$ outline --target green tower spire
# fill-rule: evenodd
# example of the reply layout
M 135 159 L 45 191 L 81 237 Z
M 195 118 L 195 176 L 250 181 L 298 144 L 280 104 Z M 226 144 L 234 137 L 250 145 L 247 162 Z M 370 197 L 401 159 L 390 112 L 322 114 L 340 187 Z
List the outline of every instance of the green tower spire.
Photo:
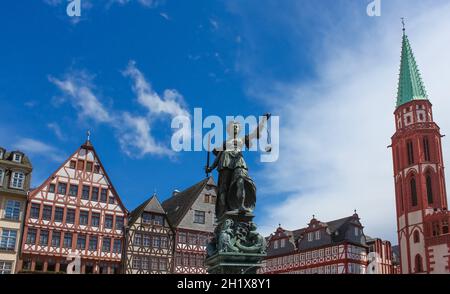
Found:
M 399 82 L 398 86 L 397 103 L 397 107 L 407 103 L 414 100 L 424 100 L 428 99 L 427 95 L 422 79 L 411 48 L 408 38 L 405 32 L 405 28 L 403 28 L 403 34 L 402 47 L 401 60 Z

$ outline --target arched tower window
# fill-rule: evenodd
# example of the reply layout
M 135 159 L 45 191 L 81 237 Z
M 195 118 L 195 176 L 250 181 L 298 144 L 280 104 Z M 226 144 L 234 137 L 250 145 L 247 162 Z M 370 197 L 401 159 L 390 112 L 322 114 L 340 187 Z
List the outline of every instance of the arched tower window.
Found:
M 408 164 L 410 165 L 414 164 L 414 156 L 413 143 L 412 141 L 408 141 L 407 144 L 407 150 L 408 160 Z
M 423 140 L 423 146 L 425 161 L 431 161 L 430 153 L 429 142 L 428 137 L 424 137 Z
M 417 206 L 418 202 L 417 191 L 416 182 L 415 178 L 412 178 L 410 181 L 411 199 L 412 206 Z
M 419 273 L 424 271 L 423 268 L 423 262 L 422 258 L 420 254 L 417 254 L 415 257 L 415 272 Z
M 433 195 L 432 180 L 431 175 L 428 174 L 426 177 L 426 182 L 427 196 L 428 204 L 432 204 L 433 202 Z
M 414 243 L 418 243 L 420 242 L 420 238 L 419 231 L 417 230 L 415 230 L 413 234 L 413 239 Z

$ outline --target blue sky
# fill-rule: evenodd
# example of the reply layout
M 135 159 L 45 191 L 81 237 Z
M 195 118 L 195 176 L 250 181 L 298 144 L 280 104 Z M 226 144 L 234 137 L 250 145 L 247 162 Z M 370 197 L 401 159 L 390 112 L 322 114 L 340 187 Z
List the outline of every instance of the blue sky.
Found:
M 268 111 L 281 117 L 280 161 L 260 164 L 258 154 L 247 154 L 250 171 L 258 187 L 257 221 L 268 234 L 280 223 L 288 229 L 303 228 L 313 214 L 325 221 L 349 215 L 357 208 L 368 233 L 395 241 L 395 212 L 390 153 L 386 148 L 394 131 L 393 116 L 399 60 L 401 32 L 400 17 L 407 17 L 409 35 L 431 99 L 435 106 L 435 117 L 443 129 L 450 124 L 445 114 L 450 106 L 445 99 L 444 65 L 450 63 L 444 52 L 450 47 L 447 33 L 450 8 L 446 1 L 382 0 L 382 16 L 369 18 L 366 13 L 367 1 L 260 0 L 196 1 L 83 0 L 82 17 L 74 21 L 65 14 L 66 1 L 50 0 L 34 1 L 1 1 L 0 36 L 0 144 L 8 149 L 19 148 L 28 153 L 34 165 L 33 185 L 37 185 L 52 173 L 64 159 L 83 143 L 87 129 L 91 129 L 93 142 L 117 190 L 128 208 L 133 209 L 156 190 L 162 201 L 175 189 L 183 189 L 203 179 L 206 154 L 202 152 L 185 152 L 170 156 L 164 151 L 170 146 L 170 119 L 179 111 L 192 114 L 194 107 L 202 107 L 204 115 L 260 115 Z M 153 108 L 155 102 L 173 106 L 164 111 Z

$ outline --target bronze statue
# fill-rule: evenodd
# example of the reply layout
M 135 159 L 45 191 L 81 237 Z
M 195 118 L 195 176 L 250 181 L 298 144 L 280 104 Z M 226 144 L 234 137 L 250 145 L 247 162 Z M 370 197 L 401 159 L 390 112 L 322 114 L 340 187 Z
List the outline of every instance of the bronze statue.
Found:
M 225 214 L 251 214 L 255 208 L 256 200 L 256 188 L 254 183 L 248 174 L 248 169 L 242 153 L 244 146 L 249 150 L 252 145 L 252 140 L 260 138 L 260 134 L 271 115 L 265 113 L 264 118 L 253 132 L 242 137 L 237 137 L 241 131 L 241 125 L 237 122 L 231 122 L 227 128 L 227 132 L 230 139 L 223 143 L 222 148 L 214 149 L 213 153 L 216 157 L 214 163 L 210 166 L 206 167 L 206 174 L 217 168 L 219 174 L 218 187 L 218 199 L 216 205 L 216 216 L 219 220 Z

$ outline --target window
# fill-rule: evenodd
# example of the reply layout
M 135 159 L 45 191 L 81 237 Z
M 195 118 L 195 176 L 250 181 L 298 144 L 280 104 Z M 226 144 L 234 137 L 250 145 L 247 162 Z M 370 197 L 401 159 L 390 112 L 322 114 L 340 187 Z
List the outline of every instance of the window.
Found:
M 78 185 L 75 185 L 71 184 L 69 190 L 69 195 L 73 197 L 77 197 L 78 191 Z
M 274 243 L 274 249 L 278 249 L 279 248 L 279 244 L 278 240 L 275 240 Z
M 197 234 L 192 233 L 188 233 L 188 244 L 195 245 L 197 245 L 197 241 L 198 239 Z
M 80 250 L 85 250 L 86 246 L 86 235 L 80 235 L 82 234 L 78 235 L 77 240 L 76 248 Z
M 24 188 L 24 184 L 25 176 L 23 172 L 13 172 L 11 176 L 11 187 L 14 188 L 18 189 L 22 189 Z
M 67 183 L 60 183 L 62 182 L 58 183 L 58 194 L 62 195 L 66 195 L 67 187 Z
M 80 211 L 79 222 L 80 225 L 87 225 L 88 223 L 88 215 L 89 215 L 88 211 Z
M 158 264 L 159 266 L 158 258 L 153 258 L 149 259 L 151 260 L 151 269 L 154 270 L 158 270 Z
M 66 222 L 66 223 L 70 224 L 74 224 L 75 220 L 75 209 L 67 209 Z
M 140 233 L 136 233 L 134 239 L 134 245 L 140 246 L 142 243 L 142 234 Z
M 55 184 L 50 184 L 49 187 L 48 192 L 50 193 L 54 193 L 55 191 L 55 187 L 56 189 Z
M 134 269 L 140 269 L 141 267 L 141 260 L 140 256 L 133 256 L 132 263 L 133 270 Z
M 106 214 L 105 217 L 105 228 L 108 229 L 112 229 L 113 223 L 113 215 L 110 215 Z
M 92 168 L 93 164 L 92 162 L 87 162 L 86 165 L 86 172 L 92 172 Z
M 316 240 L 320 240 L 321 236 L 321 231 L 316 231 L 315 234 L 315 238 Z
M 103 238 L 102 247 L 102 251 L 105 252 L 110 252 L 111 250 L 111 238 L 105 238 L 107 237 Z
M 415 272 L 419 273 L 422 272 L 423 272 L 423 263 L 421 255 L 417 254 L 415 258 Z
M 82 192 L 82 194 L 81 199 L 85 200 L 89 200 L 90 198 L 90 186 L 83 185 Z
M 98 213 L 92 213 L 91 220 L 91 226 L 95 227 L 99 227 L 100 221 L 100 214 Z
M 442 233 L 444 234 L 448 234 L 449 232 L 449 227 L 447 219 L 446 221 L 445 219 L 442 223 Z
M 199 211 L 195 210 L 194 213 L 194 223 L 203 224 L 205 224 L 205 212 L 203 211 Z
M 120 239 L 115 239 L 117 240 L 114 240 L 113 252 L 116 253 L 121 253 L 121 243 Z
M 0 261 L 0 275 L 5 274 L 12 274 L 12 262 Z
M 432 179 L 430 175 L 428 175 L 426 176 L 426 180 L 427 196 L 428 204 L 433 204 L 433 192 L 432 183 Z
M 2 169 L 0 169 L 0 186 L 3 186 L 4 172 L 4 170 Z
M 209 203 L 210 201 L 210 194 L 205 194 L 204 197 L 204 201 L 205 203 Z
M 117 230 L 122 230 L 124 225 L 124 219 L 121 217 L 116 217 L 116 221 L 115 228 Z
M 63 222 L 64 210 L 64 208 L 62 207 L 55 207 L 55 212 L 54 221 L 57 222 Z
M 36 233 L 37 235 L 36 229 L 28 229 L 27 235 L 26 238 L 26 244 L 31 245 L 35 245 L 36 243 Z
M 412 141 L 408 141 L 407 144 L 407 150 L 408 160 L 408 164 L 410 165 L 414 164 L 414 154 L 413 145 Z
M 143 246 L 149 247 L 150 245 L 151 247 L 151 240 L 150 235 L 146 234 L 144 234 L 143 237 Z
M 283 248 L 284 248 L 286 244 L 286 240 L 285 239 L 281 239 L 280 242 L 280 247 Z
M 212 195 L 211 198 L 211 202 L 212 204 L 216 204 L 216 198 L 218 198 L 214 195 Z
M 52 206 L 46 205 L 45 204 L 43 208 L 43 212 L 42 219 L 45 220 L 50 221 L 52 217 Z
M 14 161 L 20 163 L 21 163 L 22 159 L 22 155 L 18 153 L 14 153 L 13 160 Z
M 64 232 L 64 238 L 63 247 L 66 248 L 71 248 L 72 246 L 72 233 L 70 233 L 66 232 L 65 234 Z
M 6 201 L 5 214 L 5 218 L 11 220 L 19 220 L 20 214 L 21 203 L 18 201 L 12 200 L 8 200 Z
M 107 201 L 107 194 L 108 190 L 103 188 L 102 187 L 101 192 L 100 202 L 106 203 Z
M 41 230 L 40 232 L 39 245 L 42 246 L 48 246 L 48 242 L 49 240 L 48 235 L 49 237 L 49 232 L 46 230 Z
M 109 204 L 114 204 L 115 202 L 115 198 L 113 194 L 110 194 L 109 199 Z
M 182 232 L 180 232 L 178 236 L 178 241 L 179 243 L 183 243 L 183 244 L 187 243 L 187 237 L 186 233 Z
M 424 137 L 423 140 L 423 145 L 425 161 L 430 161 L 430 156 L 429 141 L 427 137 Z
M 413 177 L 410 181 L 411 197 L 411 202 L 412 206 L 417 206 L 418 202 L 417 195 L 417 191 L 416 182 L 414 178 Z
M 418 230 L 415 230 L 413 235 L 414 243 L 419 243 L 420 241 L 420 236 Z
M 61 236 L 61 232 L 55 231 L 52 232 L 52 237 L 51 246 L 54 247 L 60 247 Z
M 142 217 L 143 224 L 144 223 L 151 223 L 151 214 L 147 212 L 143 212 Z
M 164 258 L 160 258 L 159 261 L 159 270 L 165 271 L 166 269 L 167 271 L 167 260 Z M 197 266 L 202 266 L 198 264 L 200 263 L 199 262 L 199 259 L 197 259 Z M 201 262 L 200 264 L 204 264 L 203 263 L 203 261 L 201 258 Z
M 99 172 L 100 174 L 100 166 L 99 165 L 95 165 L 94 168 L 94 172 L 98 174 Z
M 313 233 L 311 232 L 309 233 L 308 233 L 307 237 L 308 235 L 308 242 L 314 241 L 313 240 Z
M 90 236 L 89 241 L 89 250 L 94 251 L 98 250 L 97 249 L 97 236 Z
M 3 159 L 4 151 L 3 149 L 0 149 L 0 159 Z
M 164 221 L 163 216 L 159 215 L 154 215 L 154 218 L 153 223 L 156 225 L 161 225 L 161 227 L 164 223 Z
M 84 169 L 84 161 L 82 160 L 78 160 L 77 169 L 83 171 Z
M 142 259 L 142 269 L 144 270 L 148 270 L 149 268 L 149 259 L 145 258 L 144 256 Z
M 354 232 L 355 236 L 359 236 L 359 228 L 358 227 L 354 227 Z
M 152 247 L 156 248 L 160 248 L 161 244 L 161 240 L 160 236 L 153 236 L 152 241 Z
M 75 169 L 76 167 L 76 161 L 75 160 L 71 160 L 70 163 L 70 168 Z
M 94 201 L 98 201 L 99 192 L 99 188 L 97 187 L 92 187 L 92 196 L 91 200 Z
M 168 238 L 164 236 L 162 237 L 161 238 L 161 248 L 168 248 Z
M 17 237 L 17 231 L 13 230 L 11 230 L 3 229 L 0 242 L 0 250 L 15 250 L 16 241 Z

